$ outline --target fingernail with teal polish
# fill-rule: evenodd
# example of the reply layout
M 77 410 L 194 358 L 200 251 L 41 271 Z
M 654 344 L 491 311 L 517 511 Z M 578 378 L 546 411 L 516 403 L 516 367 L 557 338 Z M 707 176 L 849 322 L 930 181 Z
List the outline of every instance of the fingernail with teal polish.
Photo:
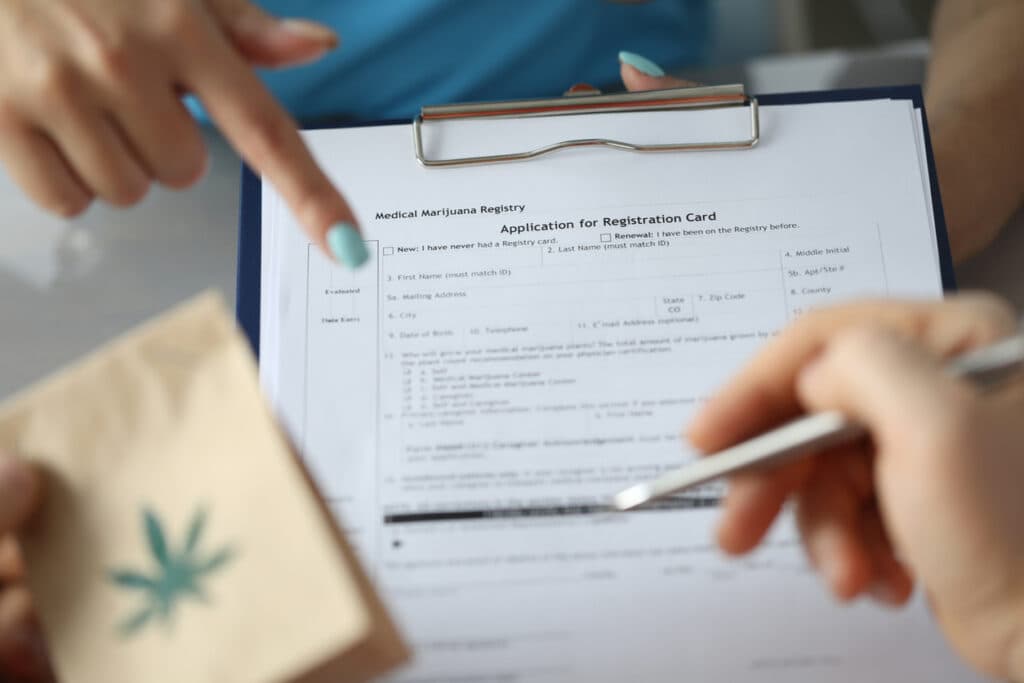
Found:
M 343 222 L 334 225 L 327 233 L 326 240 L 329 248 L 334 257 L 341 263 L 352 269 L 359 268 L 368 258 L 368 252 L 362 237 L 352 224 Z
M 646 75 L 654 77 L 661 77 L 665 75 L 664 70 L 654 62 L 643 56 L 627 51 L 622 51 L 618 54 L 620 62 L 630 65 Z

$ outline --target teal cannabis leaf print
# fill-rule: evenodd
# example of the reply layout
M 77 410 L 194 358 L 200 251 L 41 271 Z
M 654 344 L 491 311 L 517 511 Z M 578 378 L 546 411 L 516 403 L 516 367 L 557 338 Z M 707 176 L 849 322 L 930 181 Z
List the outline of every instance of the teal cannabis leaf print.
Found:
M 170 545 L 160 520 L 152 510 L 142 510 L 145 539 L 156 566 L 151 574 L 132 569 L 114 569 L 109 572 L 109 580 L 119 589 L 137 592 L 142 596 L 143 607 L 119 624 L 119 630 L 123 636 L 132 636 L 154 619 L 169 623 L 179 601 L 188 597 L 207 603 L 204 583 L 211 574 L 227 565 L 236 555 L 231 547 L 225 546 L 210 554 L 200 553 L 199 546 L 206 523 L 206 512 L 200 507 L 193 516 L 180 549 L 176 550 Z

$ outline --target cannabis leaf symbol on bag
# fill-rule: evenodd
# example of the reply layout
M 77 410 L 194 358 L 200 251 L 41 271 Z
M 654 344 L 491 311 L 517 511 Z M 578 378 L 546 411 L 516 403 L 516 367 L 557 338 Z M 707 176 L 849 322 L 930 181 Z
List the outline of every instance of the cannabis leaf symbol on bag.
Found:
M 183 546 L 177 553 L 169 545 L 160 520 L 150 509 L 144 509 L 142 514 L 145 537 L 156 564 L 156 571 L 151 575 L 132 569 L 117 569 L 109 571 L 109 579 L 116 587 L 139 592 L 145 601 L 144 607 L 119 625 L 119 631 L 125 637 L 133 635 L 154 618 L 169 624 L 179 600 L 190 597 L 206 603 L 207 597 L 202 584 L 213 572 L 224 567 L 236 554 L 228 545 L 209 555 L 202 555 L 198 548 L 206 522 L 206 512 L 200 507 L 192 517 Z

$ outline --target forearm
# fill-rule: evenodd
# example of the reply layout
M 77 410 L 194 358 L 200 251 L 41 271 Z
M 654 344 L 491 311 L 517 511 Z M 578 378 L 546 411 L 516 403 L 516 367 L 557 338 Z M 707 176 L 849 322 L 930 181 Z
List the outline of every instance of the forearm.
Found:
M 926 88 L 926 96 L 941 188 L 955 258 L 961 259 L 983 247 L 1024 202 L 1024 173 L 1019 172 L 1024 153 L 1024 40 L 1024 0 L 943 0 L 938 10 L 933 28 L 933 51 Z

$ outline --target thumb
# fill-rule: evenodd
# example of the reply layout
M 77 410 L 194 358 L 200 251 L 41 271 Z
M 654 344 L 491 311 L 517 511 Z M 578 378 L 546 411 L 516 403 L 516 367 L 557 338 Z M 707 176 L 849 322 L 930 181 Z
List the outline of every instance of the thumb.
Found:
M 13 531 L 27 519 L 37 502 L 39 491 L 39 482 L 35 471 L 27 464 L 19 460 L 0 453 L 0 537 Z
M 291 66 L 315 60 L 339 44 L 337 33 L 325 25 L 302 19 L 281 19 L 269 14 L 248 0 L 208 0 L 208 6 L 222 28 L 242 55 L 251 63 L 258 66 L 271 67 Z
M 694 82 L 680 79 L 666 75 L 663 69 L 654 62 L 645 57 L 631 52 L 624 51 L 619 53 L 620 69 L 622 80 L 627 90 L 631 92 L 698 86 Z

